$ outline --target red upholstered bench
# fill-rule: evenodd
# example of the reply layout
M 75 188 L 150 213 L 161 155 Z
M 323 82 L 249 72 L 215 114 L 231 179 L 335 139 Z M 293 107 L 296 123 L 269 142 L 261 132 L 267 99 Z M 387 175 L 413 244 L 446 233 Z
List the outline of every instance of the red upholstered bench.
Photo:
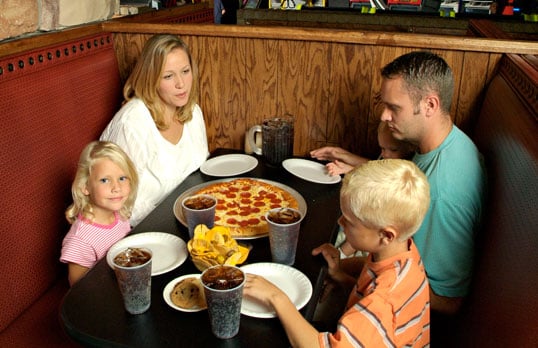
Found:
M 96 140 L 121 103 L 121 83 L 111 34 L 98 34 L 26 51 L 10 56 L 3 56 L 0 44 L 0 237 L 2 243 L 0 269 L 0 347 L 50 347 L 75 346 L 63 332 L 58 319 L 58 305 L 68 288 L 66 278 L 66 267 L 59 262 L 61 242 L 69 227 L 64 217 L 64 212 L 71 199 L 70 187 L 81 150 L 89 141 Z M 44 40 L 51 36 L 60 34 L 43 35 Z M 36 45 L 42 42 L 34 38 Z

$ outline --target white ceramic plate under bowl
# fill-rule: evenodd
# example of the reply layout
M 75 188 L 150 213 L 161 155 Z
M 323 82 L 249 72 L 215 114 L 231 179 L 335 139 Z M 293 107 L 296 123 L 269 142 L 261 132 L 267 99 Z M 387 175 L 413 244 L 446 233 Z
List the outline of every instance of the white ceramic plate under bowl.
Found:
M 158 232 L 145 232 L 127 236 L 116 243 L 111 247 L 107 253 L 107 262 L 113 270 L 114 266 L 113 260 L 115 255 L 126 248 L 133 247 L 143 247 L 152 250 L 152 276 L 162 274 L 170 271 L 178 267 L 186 260 L 188 253 L 185 242 L 180 238 L 170 233 Z
M 229 154 L 212 158 L 203 163 L 200 168 L 201 172 L 207 175 L 221 177 L 227 177 L 237 175 L 248 172 L 256 167 L 259 161 L 255 157 L 243 154 Z
M 246 265 L 240 268 L 246 273 L 260 275 L 264 277 L 282 290 L 287 295 L 298 310 L 304 307 L 308 302 L 312 295 L 312 286 L 306 275 L 291 266 L 275 263 L 253 263 L 255 264 Z M 276 313 L 272 309 L 256 301 L 243 297 L 241 311 L 242 314 L 253 317 L 262 318 L 271 318 L 276 317 Z
M 208 307 L 184 308 L 180 307 L 174 304 L 171 299 L 170 295 L 173 290 L 175 285 L 184 279 L 191 278 L 200 278 L 201 274 L 188 274 L 179 277 L 169 282 L 165 287 L 163 291 L 163 298 L 168 305 L 174 309 L 185 312 L 196 312 L 201 311 L 206 309 Z
M 311 182 L 323 184 L 333 184 L 337 183 L 341 181 L 341 177 L 339 175 L 331 176 L 324 165 L 320 163 L 308 160 L 302 159 L 298 159 L 294 158 L 285 160 L 282 164 L 285 169 L 289 172 L 298 177 Z

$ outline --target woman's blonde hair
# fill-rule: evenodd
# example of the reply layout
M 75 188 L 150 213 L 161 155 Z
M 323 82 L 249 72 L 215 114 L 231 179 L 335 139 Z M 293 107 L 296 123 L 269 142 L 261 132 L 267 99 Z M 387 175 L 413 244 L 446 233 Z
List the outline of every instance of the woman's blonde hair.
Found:
M 131 189 L 128 198 L 119 213 L 122 218 L 127 219 L 131 216 L 132 211 L 137 194 L 138 186 L 138 175 L 134 164 L 125 152 L 117 145 L 111 142 L 101 141 L 95 141 L 88 144 L 81 153 L 74 181 L 73 181 L 71 190 L 73 199 L 73 203 L 68 208 L 65 213 L 67 220 L 71 223 L 75 222 L 79 214 L 88 220 L 93 221 L 93 208 L 89 196 L 83 193 L 87 186 L 89 178 L 91 174 L 93 165 L 98 161 L 104 158 L 108 159 L 120 167 L 125 173 L 129 180 Z
M 342 199 L 348 200 L 350 208 L 354 216 L 360 220 L 367 228 L 380 229 L 391 226 L 400 232 L 399 240 L 409 239 L 419 228 L 425 215 L 428 210 L 430 201 L 429 186 L 426 176 L 413 162 L 401 159 L 385 159 L 383 160 L 370 161 L 356 168 L 345 175 L 341 192 Z
M 159 86 L 167 56 L 171 52 L 176 49 L 181 49 L 187 54 L 192 71 L 193 79 L 192 85 L 187 104 L 182 107 L 177 107 L 175 118 L 182 123 L 189 122 L 192 118 L 192 111 L 194 107 L 198 102 L 199 90 L 199 79 L 198 68 L 193 60 L 189 49 L 185 42 L 175 35 L 155 35 L 147 41 L 130 75 L 125 84 L 123 92 L 126 101 L 136 97 L 141 99 L 148 108 L 158 129 L 165 130 L 170 126 L 164 122 L 164 104 L 158 93 Z

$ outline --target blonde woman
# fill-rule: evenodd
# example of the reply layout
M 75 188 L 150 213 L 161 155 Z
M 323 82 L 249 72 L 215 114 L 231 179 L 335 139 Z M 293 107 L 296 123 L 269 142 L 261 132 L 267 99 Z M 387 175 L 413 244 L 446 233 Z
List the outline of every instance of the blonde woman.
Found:
M 68 276 L 71 286 L 77 281 L 104 256 L 113 244 L 127 235 L 131 229 L 129 219 L 137 194 L 138 176 L 133 163 L 122 149 L 113 143 L 96 141 L 87 145 L 81 154 L 75 178 L 72 185 L 72 192 L 73 202 L 67 209 L 65 214 L 67 219 L 72 225 L 69 231 L 63 240 L 60 261 L 68 264 Z
M 133 70 L 124 87 L 125 103 L 111 121 L 101 136 L 101 140 L 111 141 L 119 145 L 132 159 L 137 169 L 140 179 L 139 191 L 131 219 L 131 223 L 134 227 L 142 220 L 176 187 L 191 173 L 198 169 L 209 155 L 205 125 L 202 111 L 197 103 L 199 92 L 198 69 L 191 56 L 188 46 L 176 35 L 155 35 L 147 41 Z

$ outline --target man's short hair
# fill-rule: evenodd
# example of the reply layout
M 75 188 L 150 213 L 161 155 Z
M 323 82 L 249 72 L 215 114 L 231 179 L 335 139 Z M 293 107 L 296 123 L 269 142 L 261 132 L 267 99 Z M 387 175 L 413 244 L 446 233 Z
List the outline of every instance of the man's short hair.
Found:
M 416 107 L 422 98 L 428 94 L 434 92 L 439 96 L 441 107 L 444 113 L 450 113 L 451 106 L 454 89 L 454 81 L 452 71 L 450 67 L 443 58 L 429 51 L 416 51 L 400 56 L 382 68 L 381 72 L 382 78 L 391 79 L 401 77 L 405 83 L 404 87 L 408 90 L 415 107 Z

